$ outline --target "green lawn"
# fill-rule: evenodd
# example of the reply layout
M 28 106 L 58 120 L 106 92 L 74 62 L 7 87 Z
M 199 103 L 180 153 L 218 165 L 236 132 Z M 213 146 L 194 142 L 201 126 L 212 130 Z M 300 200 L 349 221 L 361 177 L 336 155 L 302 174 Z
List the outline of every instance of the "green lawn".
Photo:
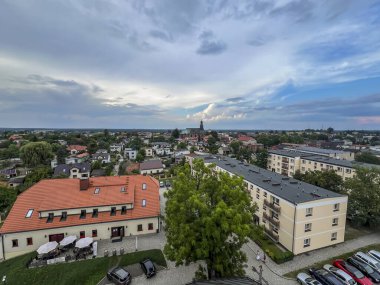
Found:
M 372 233 L 379 232 L 374 229 L 370 229 L 367 227 L 354 227 L 348 223 L 346 224 L 345 235 L 345 241 L 355 239 Z
M 10 259 L 0 263 L 0 277 L 7 275 L 8 285 L 17 284 L 29 284 L 48 285 L 52 284 L 56 285 L 65 284 L 79 284 L 84 285 L 97 284 L 105 275 L 108 269 L 116 265 L 126 266 L 137 263 L 142 260 L 149 257 L 153 261 L 159 265 L 166 267 L 166 262 L 163 254 L 161 250 L 156 249 L 154 250 L 140 251 L 119 256 L 107 257 L 80 261 L 69 263 L 45 266 L 40 268 L 28 269 L 26 266 L 27 262 L 36 254 L 32 253 Z
M 366 252 L 372 249 L 380 251 L 380 244 L 375 244 L 360 248 L 359 248 L 354 251 L 337 256 L 331 258 L 320 262 L 318 262 L 310 266 L 294 271 L 290 272 L 284 275 L 287 277 L 296 278 L 297 274 L 303 271 L 303 272 L 307 272 L 309 268 L 313 267 L 316 268 L 321 268 L 326 264 L 330 264 L 336 259 L 346 259 L 351 256 L 355 253 L 359 251 Z

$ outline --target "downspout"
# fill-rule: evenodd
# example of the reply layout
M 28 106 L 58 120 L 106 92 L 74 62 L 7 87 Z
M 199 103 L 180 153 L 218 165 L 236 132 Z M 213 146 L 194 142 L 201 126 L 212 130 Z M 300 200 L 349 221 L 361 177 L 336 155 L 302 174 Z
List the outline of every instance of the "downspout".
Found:
M 4 238 L 3 234 L 0 234 L 1 238 L 2 248 L 3 258 L 5 261 L 5 257 L 4 242 Z
M 294 215 L 293 220 L 294 218 L 293 227 L 293 233 L 292 248 L 292 253 L 294 254 L 295 237 L 296 219 L 297 205 L 298 204 L 295 204 Z

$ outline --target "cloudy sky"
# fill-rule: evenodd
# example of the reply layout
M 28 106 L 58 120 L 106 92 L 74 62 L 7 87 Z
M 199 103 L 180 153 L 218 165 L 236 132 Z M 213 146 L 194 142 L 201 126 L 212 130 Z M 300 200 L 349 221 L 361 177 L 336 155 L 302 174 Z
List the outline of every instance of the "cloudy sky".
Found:
M 106 0 L 102 1 L 56 0 L 0 0 L 0 127 L 149 128 L 196 127 L 203 118 L 206 128 L 231 129 L 293 129 L 331 127 L 338 129 L 380 129 L 380 1 L 352 0 L 297 0 L 260 1 L 168 0 L 137 1 Z

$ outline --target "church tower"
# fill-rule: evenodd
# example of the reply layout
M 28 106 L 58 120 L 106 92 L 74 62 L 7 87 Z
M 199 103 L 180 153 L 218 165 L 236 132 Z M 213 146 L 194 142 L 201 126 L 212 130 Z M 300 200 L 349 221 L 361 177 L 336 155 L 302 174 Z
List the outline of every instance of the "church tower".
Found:
M 203 121 L 201 119 L 200 126 L 200 131 L 204 131 Z

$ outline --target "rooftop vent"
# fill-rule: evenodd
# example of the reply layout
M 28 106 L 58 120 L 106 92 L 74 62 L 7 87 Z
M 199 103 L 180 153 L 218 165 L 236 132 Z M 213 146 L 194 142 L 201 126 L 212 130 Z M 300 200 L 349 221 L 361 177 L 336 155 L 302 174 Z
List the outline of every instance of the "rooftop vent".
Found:
M 276 183 L 272 183 L 272 186 L 280 186 L 282 184 L 277 182 Z
M 263 182 L 270 182 L 272 180 L 270 179 L 263 179 Z
M 282 177 L 282 180 L 289 180 L 289 177 Z
M 290 181 L 290 184 L 298 184 L 298 181 Z

